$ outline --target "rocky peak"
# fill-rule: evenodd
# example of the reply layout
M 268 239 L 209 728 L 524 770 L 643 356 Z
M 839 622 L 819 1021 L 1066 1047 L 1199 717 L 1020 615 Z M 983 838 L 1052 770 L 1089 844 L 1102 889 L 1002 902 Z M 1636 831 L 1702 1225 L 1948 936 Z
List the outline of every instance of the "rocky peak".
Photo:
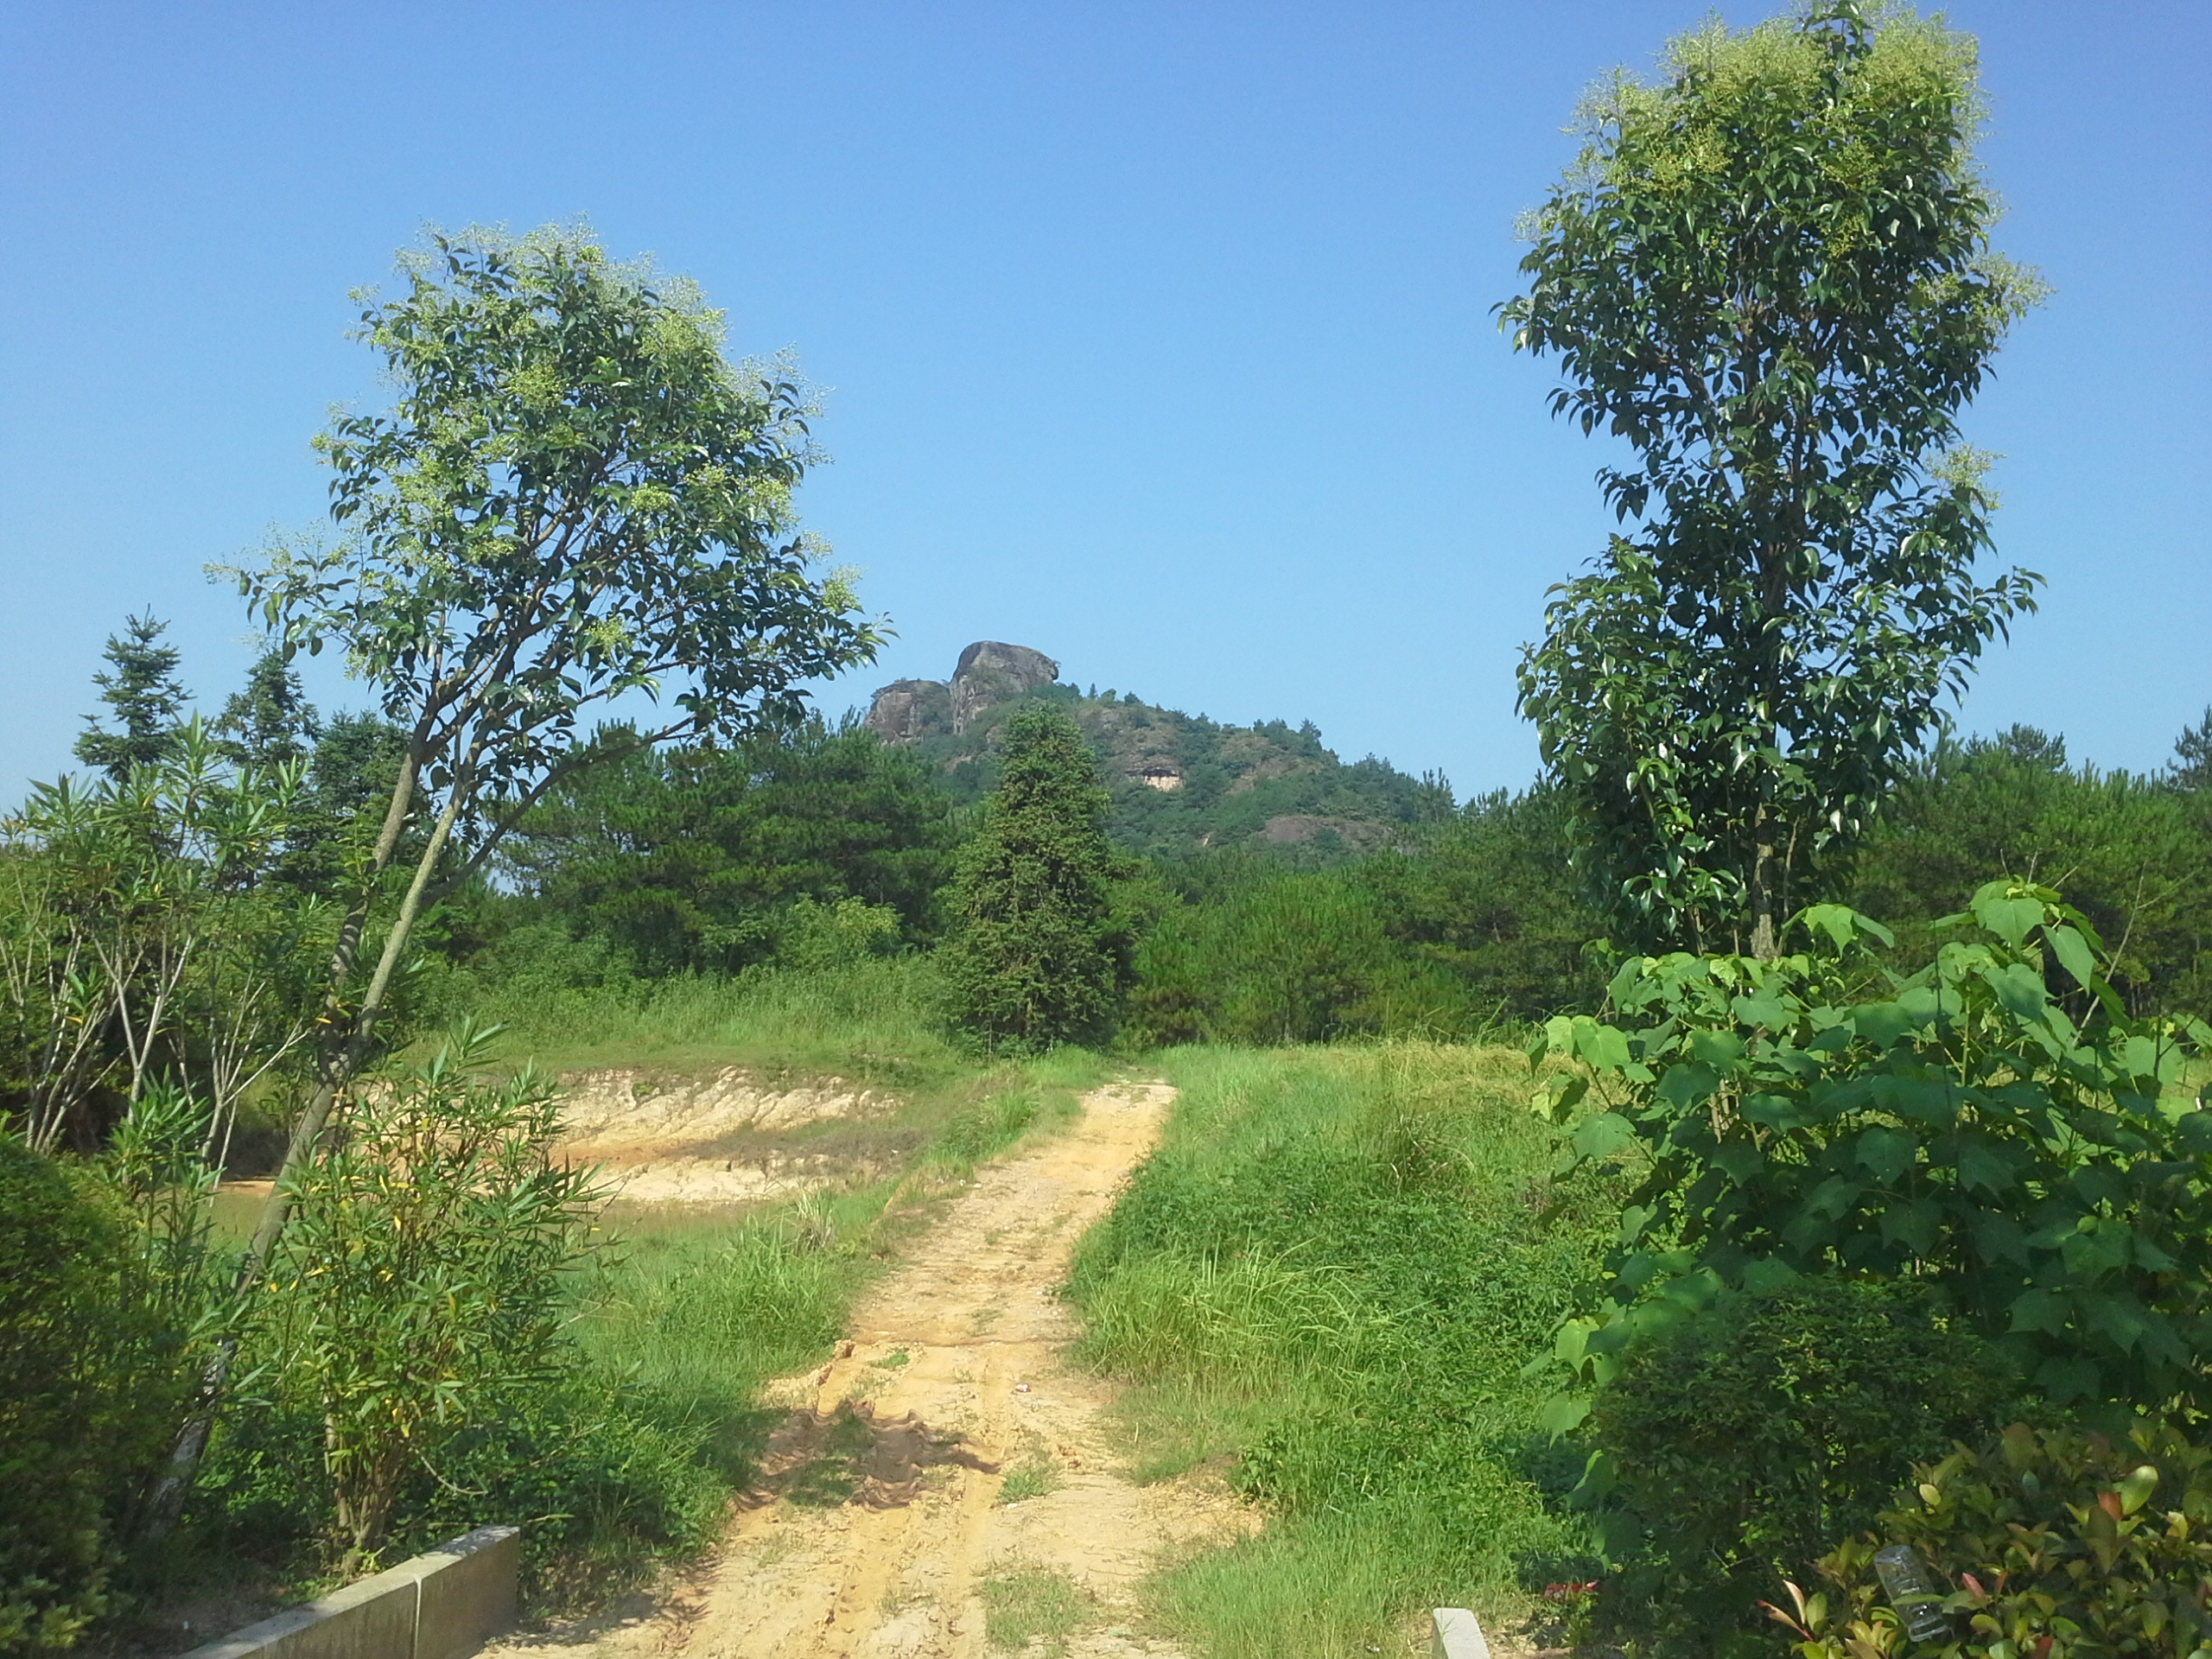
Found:
M 955 734 L 962 734 L 976 713 L 1056 682 L 1059 671 L 1056 661 L 1029 647 L 993 641 L 978 641 L 969 645 L 961 654 L 950 688 L 951 722 Z
M 901 679 L 877 690 L 862 724 L 878 734 L 885 743 L 906 746 L 918 741 L 932 728 L 942 728 L 950 720 L 949 689 L 944 683 L 922 679 Z
M 950 683 L 918 679 L 899 680 L 876 691 L 863 724 L 889 744 L 912 745 L 931 733 L 948 730 L 960 735 L 977 713 L 1056 682 L 1059 664 L 1042 653 L 1027 646 L 995 641 L 977 641 L 962 652 Z

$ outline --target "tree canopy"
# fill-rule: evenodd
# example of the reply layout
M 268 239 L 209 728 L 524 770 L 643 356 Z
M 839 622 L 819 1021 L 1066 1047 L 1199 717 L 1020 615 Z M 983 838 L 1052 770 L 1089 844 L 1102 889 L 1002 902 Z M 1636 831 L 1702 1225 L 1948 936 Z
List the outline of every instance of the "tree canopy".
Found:
M 1650 943 L 1740 940 L 1769 954 L 1777 920 L 1820 858 L 1858 836 L 1899 768 L 1943 726 L 1942 705 L 1983 647 L 2033 600 L 2031 575 L 1974 579 L 1994 501 L 1981 482 L 1990 458 L 1961 445 L 1957 422 L 2009 325 L 2039 297 L 2037 279 L 1990 249 L 1996 206 L 1973 160 L 1979 105 L 1974 41 L 1904 10 L 1850 0 L 1821 0 L 1789 16 L 1734 33 L 1715 22 L 1671 42 L 1655 84 L 1616 75 L 1586 100 L 1580 156 L 1528 225 L 1527 292 L 1500 308 L 1518 349 L 1559 357 L 1568 382 L 1552 395 L 1554 411 L 1624 440 L 1632 454 L 1599 474 L 1608 503 L 1636 527 L 1556 594 L 1520 672 L 1521 707 L 1538 721 L 1546 761 L 1573 793 L 1586 868 L 1625 932 Z

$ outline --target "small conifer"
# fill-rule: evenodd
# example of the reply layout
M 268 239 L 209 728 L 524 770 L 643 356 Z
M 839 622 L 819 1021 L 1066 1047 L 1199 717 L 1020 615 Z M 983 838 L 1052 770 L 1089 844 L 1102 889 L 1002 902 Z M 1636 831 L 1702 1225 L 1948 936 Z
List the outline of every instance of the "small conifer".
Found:
M 161 642 L 168 625 L 149 614 L 127 617 L 124 635 L 109 637 L 104 653 L 113 671 L 94 676 L 102 702 L 108 705 L 118 730 L 103 729 L 98 715 L 86 715 L 86 730 L 77 739 L 76 758 L 121 781 L 135 768 L 157 764 L 175 752 L 180 716 L 189 696 L 175 677 L 180 658 L 177 650 Z
M 1110 1038 L 1128 966 L 1131 943 L 1116 912 L 1118 861 L 1103 827 L 1109 798 L 1077 727 L 1065 714 L 1046 704 L 1018 711 L 1007 723 L 1001 782 L 987 804 L 983 827 L 963 859 L 954 893 L 956 933 L 944 951 L 957 1022 L 987 1047 L 1007 1052 L 1036 1052 L 1065 1043 L 1098 1044 Z

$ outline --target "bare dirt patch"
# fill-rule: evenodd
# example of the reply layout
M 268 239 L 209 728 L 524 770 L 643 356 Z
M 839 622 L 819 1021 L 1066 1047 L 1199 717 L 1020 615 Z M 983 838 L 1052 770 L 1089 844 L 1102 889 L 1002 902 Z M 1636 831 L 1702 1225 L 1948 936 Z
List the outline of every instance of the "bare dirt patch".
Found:
M 1132 1629 L 1135 1585 L 1166 1553 L 1252 1529 L 1255 1518 L 1218 1486 L 1190 1480 L 1137 1486 L 1122 1470 L 1103 1417 L 1113 1389 L 1062 1357 L 1077 1327 L 1054 1294 L 1077 1236 L 1107 1209 L 1124 1177 L 1152 1143 L 1173 1091 L 1162 1084 L 1121 1084 L 1085 1096 L 1081 1117 L 1062 1135 L 980 1175 L 862 1301 L 836 1359 L 774 1387 L 768 1402 L 787 1411 L 718 1551 L 681 1583 L 582 1627 L 514 1641 L 493 1651 L 502 1659 L 550 1647 L 607 1659 L 980 1658 L 1027 1618 L 1071 1656 L 1177 1655 L 1177 1649 Z
M 767 1085 L 739 1067 L 699 1075 L 660 1073 L 627 1068 L 571 1073 L 563 1077 L 563 1148 L 572 1158 L 601 1164 L 621 1200 L 632 1204 L 724 1203 L 796 1196 L 831 1182 L 870 1175 L 880 1160 L 868 1155 L 881 1135 L 868 1135 L 862 1127 L 898 1109 L 896 1099 L 833 1077 L 785 1089 Z M 860 1132 L 842 1138 L 854 1145 L 808 1147 L 791 1133 L 832 1120 L 847 1120 Z M 900 1148 L 886 1145 L 886 1160 Z

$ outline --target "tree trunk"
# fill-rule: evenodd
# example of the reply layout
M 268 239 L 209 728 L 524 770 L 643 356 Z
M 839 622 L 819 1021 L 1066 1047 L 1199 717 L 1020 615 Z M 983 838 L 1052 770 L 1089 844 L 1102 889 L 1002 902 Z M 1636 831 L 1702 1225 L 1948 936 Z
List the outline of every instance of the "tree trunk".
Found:
M 1750 894 L 1751 928 L 1749 953 L 1758 961 L 1772 961 L 1779 955 L 1775 914 L 1775 888 L 1777 864 L 1773 847 L 1763 842 L 1758 845 Z

